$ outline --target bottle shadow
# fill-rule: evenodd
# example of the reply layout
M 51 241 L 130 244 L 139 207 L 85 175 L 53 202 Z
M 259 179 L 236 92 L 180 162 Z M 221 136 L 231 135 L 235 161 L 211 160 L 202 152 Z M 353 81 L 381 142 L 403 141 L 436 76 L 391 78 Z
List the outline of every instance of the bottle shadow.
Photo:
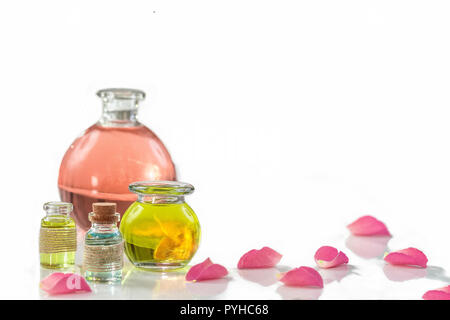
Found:
M 387 250 L 388 252 L 388 243 L 391 238 L 390 236 L 358 236 L 350 235 L 346 241 L 346 246 L 354 253 L 360 257 L 365 259 L 382 258 Z

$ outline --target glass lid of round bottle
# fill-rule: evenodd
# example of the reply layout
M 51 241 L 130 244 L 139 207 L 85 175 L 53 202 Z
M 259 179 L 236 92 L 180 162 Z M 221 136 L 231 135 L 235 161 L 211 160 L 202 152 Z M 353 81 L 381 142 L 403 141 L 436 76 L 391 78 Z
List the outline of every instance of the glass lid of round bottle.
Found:
M 129 190 L 135 193 L 142 195 L 165 195 L 163 194 L 172 195 L 187 195 L 193 193 L 195 189 L 191 184 L 177 181 L 143 181 L 139 182 L 135 182 L 129 185 Z

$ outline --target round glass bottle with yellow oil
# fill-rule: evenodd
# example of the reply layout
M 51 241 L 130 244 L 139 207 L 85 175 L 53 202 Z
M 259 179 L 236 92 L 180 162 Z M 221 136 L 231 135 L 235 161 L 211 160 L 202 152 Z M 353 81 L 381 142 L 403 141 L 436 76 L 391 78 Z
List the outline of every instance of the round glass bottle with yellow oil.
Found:
M 200 239 L 200 226 L 196 215 L 192 209 L 185 201 L 185 196 L 193 192 L 194 188 L 191 184 L 174 181 L 148 181 L 144 182 L 136 182 L 129 185 L 129 190 L 137 194 L 139 198 L 125 212 L 120 225 L 120 231 L 123 237 L 125 253 L 130 261 L 137 267 L 157 271 L 167 271 L 182 268 L 187 265 L 197 251 Z

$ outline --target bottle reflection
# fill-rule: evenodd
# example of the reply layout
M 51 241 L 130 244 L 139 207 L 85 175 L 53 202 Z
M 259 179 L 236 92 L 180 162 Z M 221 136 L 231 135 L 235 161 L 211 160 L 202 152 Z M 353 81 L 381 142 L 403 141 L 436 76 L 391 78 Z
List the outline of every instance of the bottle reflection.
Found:
M 118 283 L 113 283 L 109 284 L 105 283 L 89 282 L 89 285 L 92 290 L 92 293 L 88 298 L 92 300 L 116 299 L 121 299 L 122 295 L 122 286 Z
M 40 267 L 40 280 L 42 280 L 53 273 L 59 272 L 60 273 L 80 273 L 80 268 L 74 265 L 66 268 L 56 269 L 49 269 L 42 267 Z
M 139 269 L 129 265 L 127 267 L 127 274 L 123 277 L 122 284 L 124 290 L 124 294 L 127 299 L 157 299 L 158 296 L 165 295 L 167 291 L 172 290 L 183 292 L 184 288 L 178 279 L 179 275 L 176 271 L 170 274 L 160 273 L 154 273 Z M 161 286 L 160 281 L 165 280 L 172 283 Z
M 162 300 L 169 299 L 174 299 L 178 300 L 185 299 L 192 299 L 191 295 L 187 289 L 185 281 L 184 274 L 174 273 L 167 273 L 165 274 L 160 274 L 160 277 L 156 279 L 154 287 L 152 291 L 152 299 L 158 299 Z

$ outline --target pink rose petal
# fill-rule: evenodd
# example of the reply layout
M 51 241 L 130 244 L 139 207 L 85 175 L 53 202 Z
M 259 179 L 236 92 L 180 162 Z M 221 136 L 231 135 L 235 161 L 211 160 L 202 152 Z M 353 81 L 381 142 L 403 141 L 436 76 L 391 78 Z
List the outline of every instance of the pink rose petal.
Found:
M 347 226 L 347 227 L 353 235 L 365 236 L 380 235 L 386 235 L 391 236 L 385 224 L 373 217 L 368 215 L 359 218 L 355 221 Z
M 272 249 L 268 247 L 264 247 L 259 250 L 253 249 L 243 255 L 240 259 L 238 263 L 238 269 L 263 268 L 269 268 L 273 267 L 278 264 L 282 257 L 282 255 Z
M 428 291 L 421 297 L 425 300 L 450 300 L 450 285 L 445 287 L 433 290 Z
M 228 273 L 227 269 L 221 265 L 215 264 L 208 257 L 205 261 L 199 264 L 192 266 L 186 275 L 186 281 L 197 281 L 217 279 L 225 277 Z
M 316 287 L 323 288 L 323 280 L 321 276 L 315 269 L 309 267 L 301 266 L 303 267 L 296 268 L 282 274 L 280 281 L 284 283 L 285 285 L 290 286 L 312 287 Z
M 46 277 L 40 281 L 40 287 L 44 290 L 46 291 L 47 288 L 51 288 L 55 286 L 58 281 L 60 281 L 61 278 L 64 277 L 64 273 L 59 272 L 55 272 Z
M 66 273 L 56 272 L 43 279 L 40 283 L 41 289 L 45 291 L 51 295 L 66 294 L 70 293 L 87 292 L 91 292 L 91 289 L 85 279 L 81 276 L 77 274 L 71 273 Z
M 405 249 L 389 253 L 384 258 L 385 261 L 393 265 L 398 265 L 417 266 L 421 267 L 426 268 L 428 259 L 425 254 L 421 251 L 415 248 L 408 248 Z
M 314 258 L 317 265 L 321 268 L 331 268 L 336 267 L 343 264 L 347 264 L 349 261 L 348 257 L 341 251 L 339 251 L 335 248 L 330 246 L 321 246 L 316 252 Z

